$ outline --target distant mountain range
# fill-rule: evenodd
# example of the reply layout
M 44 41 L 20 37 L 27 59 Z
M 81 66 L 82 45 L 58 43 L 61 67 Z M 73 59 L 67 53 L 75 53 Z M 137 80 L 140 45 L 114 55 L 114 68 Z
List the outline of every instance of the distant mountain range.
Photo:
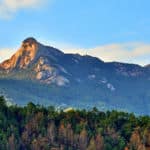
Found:
M 30 101 L 31 101 L 45 105 L 54 105 L 58 107 L 70 107 L 68 106 L 79 108 L 90 108 L 95 106 L 102 110 L 112 109 L 116 109 L 125 111 L 134 112 L 138 114 L 150 114 L 150 65 L 143 67 L 139 65 L 133 64 L 129 64 L 117 62 L 111 62 L 107 63 L 95 57 L 87 55 L 82 56 L 78 54 L 66 54 L 59 50 L 55 48 L 41 44 L 36 39 L 32 38 L 28 38 L 23 41 L 21 46 L 19 50 L 9 59 L 5 61 L 0 64 L 0 94 L 6 96 L 8 100 L 10 100 L 20 105 L 23 105 Z

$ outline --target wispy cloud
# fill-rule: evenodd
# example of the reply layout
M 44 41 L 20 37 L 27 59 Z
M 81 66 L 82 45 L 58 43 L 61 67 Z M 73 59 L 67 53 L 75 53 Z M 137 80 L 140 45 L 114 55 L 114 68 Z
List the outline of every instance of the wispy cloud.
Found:
M 119 44 L 115 43 L 117 44 L 112 44 L 100 46 L 98 46 L 94 48 L 85 49 L 83 48 L 79 49 L 77 48 L 69 49 L 64 49 L 65 52 L 74 53 L 79 53 L 83 55 L 87 54 L 90 55 L 97 57 L 98 57 L 103 60 L 108 62 L 109 61 L 118 61 L 130 63 L 135 63 L 139 64 L 144 65 L 148 63 L 150 63 L 150 44 L 142 43 L 131 43 Z
M 0 50 L 0 62 L 2 62 L 2 61 L 7 59 L 11 57 L 15 52 L 15 50 L 7 49 L 8 48 L 3 48 L 1 49 Z
M 31 8 L 35 8 L 39 6 L 45 1 L 47 0 L 1 0 L 0 3 L 0 17 L 4 19 L 7 19 L 13 16 L 18 10 L 22 9 Z

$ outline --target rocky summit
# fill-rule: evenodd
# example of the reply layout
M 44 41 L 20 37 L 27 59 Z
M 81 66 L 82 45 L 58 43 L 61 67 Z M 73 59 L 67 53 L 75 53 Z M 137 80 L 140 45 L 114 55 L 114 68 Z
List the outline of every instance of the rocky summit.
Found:
M 38 45 L 37 41 L 33 38 L 29 38 L 23 41 L 21 46 L 19 50 L 9 59 L 3 62 L 0 66 L 1 68 L 5 70 L 10 71 L 17 68 L 21 68 L 19 69 L 25 68 L 33 61 L 36 55 L 38 47 Z
M 95 106 L 103 110 L 112 109 L 116 109 L 125 111 L 134 112 L 138 114 L 150 114 L 150 69 L 149 65 L 143 67 L 139 65 L 133 64 L 129 64 L 118 62 L 104 62 L 98 58 L 87 55 L 72 54 L 68 54 L 64 53 L 56 48 L 50 46 L 46 46 L 37 41 L 35 38 L 29 37 L 23 41 L 20 47 L 16 53 L 9 59 L 5 61 L 0 64 L 0 94 L 5 96 L 7 99 L 12 101 L 18 104 L 23 105 L 30 101 L 43 104 L 45 105 L 50 104 L 55 105 L 58 107 L 66 107 L 87 108 L 87 109 Z

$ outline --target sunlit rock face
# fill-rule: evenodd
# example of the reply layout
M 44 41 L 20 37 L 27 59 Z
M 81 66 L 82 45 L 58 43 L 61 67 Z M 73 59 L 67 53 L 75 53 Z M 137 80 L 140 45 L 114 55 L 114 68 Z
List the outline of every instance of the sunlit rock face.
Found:
M 37 41 L 37 40 L 31 37 L 26 39 L 22 42 L 22 43 L 18 51 L 9 59 L 0 64 L 0 72 L 6 71 L 4 72 L 8 74 L 13 71 L 16 72 L 16 70 L 20 71 L 24 70 L 24 72 L 23 74 L 27 77 L 28 77 L 28 73 L 30 74 L 30 78 L 40 81 L 40 82 L 49 84 L 53 83 L 59 86 L 62 86 L 70 82 L 69 81 L 69 80 L 60 74 L 60 72 L 58 66 L 60 66 L 58 63 L 59 59 L 64 55 L 63 52 L 60 51 L 52 47 L 45 46 L 38 42 Z
M 27 67 L 30 63 L 31 62 L 33 61 L 36 55 L 38 47 L 38 45 L 37 41 L 33 38 L 27 38 L 27 39 L 23 41 L 21 46 L 17 52 L 9 59 L 3 62 L 0 66 L 0 68 L 4 69 L 5 70 L 11 70 L 15 68 L 22 68 L 22 69 Z
M 33 61 L 36 55 L 38 47 L 38 44 L 36 40 L 32 38 L 27 38 L 29 39 L 24 40 L 21 47 L 22 54 L 19 64 L 19 68 L 25 68 L 29 65 L 31 61 Z

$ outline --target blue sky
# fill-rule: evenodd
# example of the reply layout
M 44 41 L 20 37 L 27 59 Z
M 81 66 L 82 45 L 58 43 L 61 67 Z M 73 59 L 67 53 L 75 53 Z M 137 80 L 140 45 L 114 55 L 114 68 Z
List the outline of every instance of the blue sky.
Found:
M 150 8 L 149 10 L 150 0 L 0 0 L 0 61 L 10 56 L 19 46 L 22 40 L 29 36 L 33 36 L 38 40 L 46 44 L 52 45 L 64 50 L 66 52 L 77 52 L 83 54 L 87 52 L 91 55 L 97 56 L 106 61 L 122 61 L 132 63 L 138 63 L 144 65 L 150 62 Z

